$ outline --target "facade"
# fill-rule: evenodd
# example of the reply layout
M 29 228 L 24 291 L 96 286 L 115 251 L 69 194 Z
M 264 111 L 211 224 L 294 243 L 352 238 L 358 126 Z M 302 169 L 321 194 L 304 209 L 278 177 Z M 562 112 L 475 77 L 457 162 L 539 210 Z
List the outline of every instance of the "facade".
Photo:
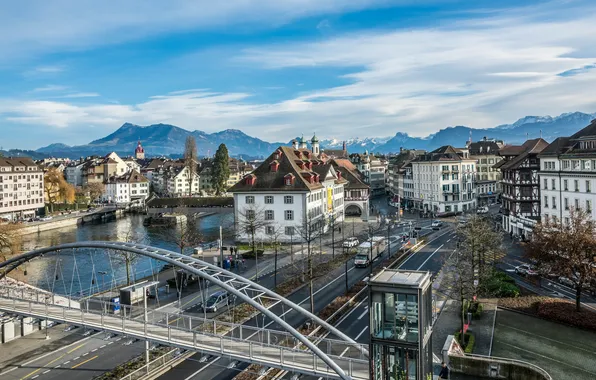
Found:
M 502 141 L 490 140 L 485 137 L 482 141 L 474 142 L 468 144 L 469 153 L 471 158 L 476 160 L 477 174 L 476 172 L 478 205 L 481 206 L 495 203 L 500 199 L 501 187 L 501 172 L 493 166 L 503 159 L 498 155 L 499 149 L 503 146 Z
M 432 280 L 429 272 L 393 270 L 385 269 L 371 279 L 369 283 L 370 353 L 370 380 L 396 380 L 400 379 L 423 380 L 432 378 L 433 369 L 432 330 L 434 317 L 432 301 Z
M 44 207 L 44 178 L 42 169 L 38 166 L 29 158 L 0 158 L 0 218 L 12 220 L 17 220 L 35 217 L 37 210 Z
M 134 203 L 143 204 L 149 195 L 149 180 L 136 171 L 132 171 L 123 175 L 110 177 L 105 183 L 105 191 L 102 197 L 103 202 L 116 203 L 123 203 L 127 204 Z
M 378 195 L 386 193 L 388 162 L 384 159 L 380 159 L 367 151 L 363 154 L 350 154 L 349 158 L 352 163 L 362 175 L 363 181 L 370 186 L 370 188 L 372 195 Z
M 143 147 L 142 146 L 140 141 L 139 140 L 136 148 L 135 151 L 135 159 L 140 160 L 144 160 L 145 158 L 145 152 Z
M 166 179 L 166 195 L 177 197 L 182 197 L 194 195 L 199 195 L 200 187 L 199 175 L 195 173 L 191 181 L 189 179 L 191 175 L 187 166 L 183 166 L 181 167 L 173 167 Z
M 418 156 L 411 162 L 413 193 L 412 204 L 415 209 L 425 212 L 439 213 L 452 212 L 464 212 L 476 209 L 476 193 L 475 172 L 476 161 L 470 158 L 465 151 L 448 146 L 444 146 L 432 152 Z
M 250 216 L 263 221 L 268 225 L 255 231 L 256 239 L 260 241 L 267 241 L 277 234 L 277 240 L 285 242 L 306 240 L 306 230 L 327 231 L 331 222 L 342 222 L 344 215 L 344 186 L 346 182 L 342 177 L 341 172 L 336 171 L 331 163 L 319 159 L 316 149 L 311 150 L 303 148 L 281 146 L 258 167 L 228 190 L 234 197 L 236 226 L 239 240 L 248 241 L 251 235 L 246 228 L 246 222 Z
M 413 198 L 413 190 L 412 167 L 411 162 L 418 156 L 426 154 L 426 151 L 422 150 L 411 150 L 401 148 L 399 154 L 391 159 L 390 160 L 388 166 L 388 183 L 387 188 L 389 193 L 397 203 L 400 203 L 400 207 L 405 208 L 407 207 L 407 200 Z
M 504 159 L 495 165 L 495 168 L 500 170 L 502 175 L 502 226 L 505 231 L 524 238 L 530 237 L 534 226 L 540 219 L 540 186 L 539 179 L 540 161 L 538 156 L 549 144 L 544 140 L 540 138 L 526 141 L 522 146 L 506 146 L 500 149 L 499 155 Z
M 348 159 L 332 159 L 330 162 L 334 167 L 336 171 L 340 172 L 342 176 L 347 182 L 344 186 L 344 211 L 346 216 L 359 216 L 366 222 L 369 218 L 369 209 L 370 187 L 365 183 L 363 181 L 359 172 Z
M 538 154 L 540 161 L 540 170 L 541 220 L 552 218 L 568 224 L 571 210 L 582 209 L 592 216 L 592 220 L 596 220 L 596 212 L 594 208 L 596 201 L 596 119 L 591 124 L 570 137 L 559 137 Z
M 66 181 L 70 184 L 76 187 L 83 186 L 83 171 L 84 161 L 75 161 L 77 162 L 72 162 L 65 168 L 64 172 Z

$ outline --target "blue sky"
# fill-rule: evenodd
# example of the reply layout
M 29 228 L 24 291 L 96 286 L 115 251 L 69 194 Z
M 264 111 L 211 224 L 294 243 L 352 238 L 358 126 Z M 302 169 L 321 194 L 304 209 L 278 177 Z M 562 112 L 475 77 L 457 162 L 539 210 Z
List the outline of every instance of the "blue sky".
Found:
M 32 149 L 58 142 L 71 145 L 82 144 L 107 135 L 126 122 L 144 125 L 161 122 L 209 132 L 232 128 L 269 141 L 283 141 L 302 133 L 316 132 L 322 138 L 389 136 L 401 131 L 420 137 L 451 125 L 466 125 L 478 128 L 510 123 L 526 115 L 556 115 L 570 111 L 596 112 L 596 43 L 596 3 L 588 0 L 531 1 L 445 0 L 309 0 L 145 1 L 31 0 L 6 3 L 0 16 L 0 98 L 0 147 Z

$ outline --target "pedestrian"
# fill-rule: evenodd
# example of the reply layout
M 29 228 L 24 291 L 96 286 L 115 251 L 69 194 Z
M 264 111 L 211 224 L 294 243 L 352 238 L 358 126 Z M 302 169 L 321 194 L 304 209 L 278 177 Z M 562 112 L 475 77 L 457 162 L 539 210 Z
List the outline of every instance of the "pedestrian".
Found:
M 442 362 L 442 367 L 439 375 L 439 379 L 448 379 L 449 377 L 449 370 L 445 362 Z

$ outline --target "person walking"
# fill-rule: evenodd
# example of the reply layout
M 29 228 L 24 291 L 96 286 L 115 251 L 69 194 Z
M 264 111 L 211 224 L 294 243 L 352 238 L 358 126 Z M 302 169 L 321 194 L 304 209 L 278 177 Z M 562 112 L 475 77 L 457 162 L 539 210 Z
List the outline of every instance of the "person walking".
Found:
M 439 379 L 443 379 L 447 380 L 449 377 L 449 370 L 445 362 L 442 362 L 442 366 L 441 370 L 439 374 Z

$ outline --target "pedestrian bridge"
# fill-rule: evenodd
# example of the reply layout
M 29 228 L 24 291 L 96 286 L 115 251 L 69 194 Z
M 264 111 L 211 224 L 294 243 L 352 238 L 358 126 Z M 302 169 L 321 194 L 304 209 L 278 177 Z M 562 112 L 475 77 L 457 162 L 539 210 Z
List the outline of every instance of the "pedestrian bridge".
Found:
M 234 208 L 234 201 L 232 197 L 179 197 L 177 198 L 153 198 L 146 203 L 148 215 L 169 214 L 185 214 L 210 213 L 233 212 Z
M 0 310 L 22 316 L 55 321 L 137 338 L 189 350 L 228 357 L 232 359 L 314 376 L 343 379 L 369 379 L 368 352 L 365 345 L 359 344 L 322 320 L 299 306 L 269 290 L 238 275 L 197 259 L 162 249 L 131 243 L 93 241 L 73 243 L 38 249 L 0 263 L 0 278 L 29 260 L 43 255 L 58 254 L 70 249 L 77 253 L 82 248 L 97 248 L 113 253 L 120 251 L 139 254 L 166 262 L 205 279 L 226 290 L 274 321 L 283 331 L 271 330 L 183 316 L 184 323 L 171 326 L 170 315 L 148 310 L 146 315 L 123 307 L 120 315 L 105 312 L 105 307 L 90 307 L 88 301 L 78 302 L 65 302 L 62 296 L 60 302 L 51 293 L 28 289 L 0 288 Z M 316 340 L 302 335 L 284 320 L 271 311 L 272 307 L 280 304 L 302 314 L 336 336 L 340 340 Z

